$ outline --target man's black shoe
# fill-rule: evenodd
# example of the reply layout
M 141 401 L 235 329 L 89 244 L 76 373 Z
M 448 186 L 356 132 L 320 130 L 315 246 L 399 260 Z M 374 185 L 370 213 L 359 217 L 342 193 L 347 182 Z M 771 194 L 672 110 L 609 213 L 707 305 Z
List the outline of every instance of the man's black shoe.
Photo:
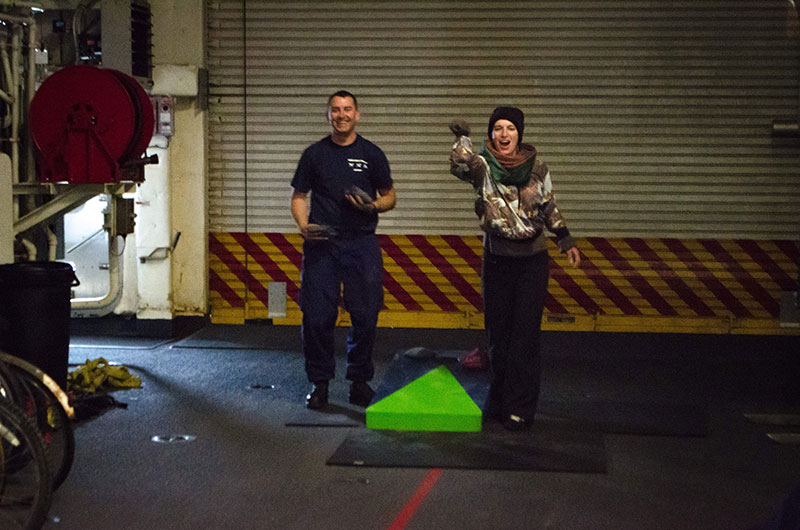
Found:
M 314 383 L 312 390 L 306 397 L 306 404 L 308 409 L 320 409 L 328 403 L 328 388 L 329 386 L 327 381 L 323 381 L 321 382 Z
M 373 398 L 375 393 L 367 383 L 363 381 L 353 381 L 350 387 L 349 400 L 350 403 L 363 407 L 367 407 Z

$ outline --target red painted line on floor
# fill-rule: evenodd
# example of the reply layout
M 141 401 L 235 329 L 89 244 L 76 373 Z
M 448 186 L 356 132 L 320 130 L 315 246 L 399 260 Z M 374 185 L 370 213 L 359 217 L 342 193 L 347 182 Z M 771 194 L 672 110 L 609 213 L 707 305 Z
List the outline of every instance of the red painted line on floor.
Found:
M 443 469 L 439 468 L 430 470 L 414 494 L 387 530 L 402 530 L 411 519 L 418 509 L 427 495 L 431 490 L 442 474 Z

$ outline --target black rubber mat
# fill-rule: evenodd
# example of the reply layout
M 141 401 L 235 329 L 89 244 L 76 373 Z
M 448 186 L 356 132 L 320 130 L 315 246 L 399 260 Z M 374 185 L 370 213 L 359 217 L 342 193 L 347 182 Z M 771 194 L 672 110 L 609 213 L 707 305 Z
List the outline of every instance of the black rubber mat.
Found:
M 573 423 L 580 428 L 611 434 L 621 434 L 698 437 L 707 435 L 707 412 L 704 404 L 682 404 L 666 401 L 656 402 L 649 395 L 640 401 L 613 400 L 603 397 L 597 397 L 593 399 L 567 398 L 556 401 L 543 398 L 538 408 L 536 421 L 548 419 Z M 460 364 L 462 352 L 434 350 L 428 350 L 423 357 L 414 356 L 416 351 L 410 350 L 397 353 L 386 371 L 376 393 L 374 403 L 410 383 L 440 365 L 446 366 L 478 406 L 483 407 L 489 387 L 489 371 L 468 370 Z M 546 392 L 548 383 L 546 378 L 543 382 Z
M 354 430 L 327 461 L 329 465 L 373 467 L 406 467 L 557 471 L 583 473 L 604 473 L 606 469 L 603 434 L 577 431 L 553 423 L 539 422 L 528 432 L 507 432 L 498 425 L 487 426 L 482 433 L 387 431 L 363 429 Z
M 70 348 L 101 349 L 138 349 L 147 350 L 154 349 L 171 341 L 173 339 L 132 337 L 98 336 L 76 336 L 74 335 L 70 337 Z
M 294 414 L 286 421 L 285 425 L 291 427 L 342 427 L 365 426 L 365 416 L 364 409 L 353 406 L 334 403 L 330 403 L 320 410 L 311 410 L 307 408 L 303 408 Z
M 300 350 L 300 336 L 297 327 L 262 325 L 212 325 L 201 329 L 187 337 L 173 344 L 171 348 L 222 349 L 257 349 Z
M 548 401 L 540 402 L 537 413 L 537 422 L 541 418 L 568 421 L 585 428 L 609 434 L 702 437 L 707 435 L 707 412 L 705 407 L 695 404 L 686 404 L 647 402 L 595 401 L 576 401 L 554 402 Z

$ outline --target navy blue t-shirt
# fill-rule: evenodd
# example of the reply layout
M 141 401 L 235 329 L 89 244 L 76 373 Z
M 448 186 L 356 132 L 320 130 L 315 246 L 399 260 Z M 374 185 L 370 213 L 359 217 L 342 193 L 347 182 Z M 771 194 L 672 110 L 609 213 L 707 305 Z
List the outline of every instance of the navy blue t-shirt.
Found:
M 302 193 L 311 192 L 311 206 L 309 222 L 333 227 L 340 233 L 374 233 L 379 218 L 377 213 L 365 213 L 353 207 L 345 196 L 346 191 L 354 184 L 369 194 L 373 200 L 377 198 L 377 190 L 387 190 L 393 186 L 388 162 L 382 150 L 371 142 L 358 135 L 355 142 L 347 146 L 336 145 L 329 136 L 309 146 L 302 155 L 291 183 L 295 191 Z

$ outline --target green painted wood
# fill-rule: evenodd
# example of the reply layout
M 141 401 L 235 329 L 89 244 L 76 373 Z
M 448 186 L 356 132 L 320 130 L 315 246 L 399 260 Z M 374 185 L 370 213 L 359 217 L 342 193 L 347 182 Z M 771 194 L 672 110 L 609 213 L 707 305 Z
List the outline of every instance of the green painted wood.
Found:
M 477 432 L 481 430 L 481 411 L 448 369 L 443 365 L 434 369 L 366 409 L 366 426 L 371 429 L 383 429 L 407 431 L 434 431 Z

